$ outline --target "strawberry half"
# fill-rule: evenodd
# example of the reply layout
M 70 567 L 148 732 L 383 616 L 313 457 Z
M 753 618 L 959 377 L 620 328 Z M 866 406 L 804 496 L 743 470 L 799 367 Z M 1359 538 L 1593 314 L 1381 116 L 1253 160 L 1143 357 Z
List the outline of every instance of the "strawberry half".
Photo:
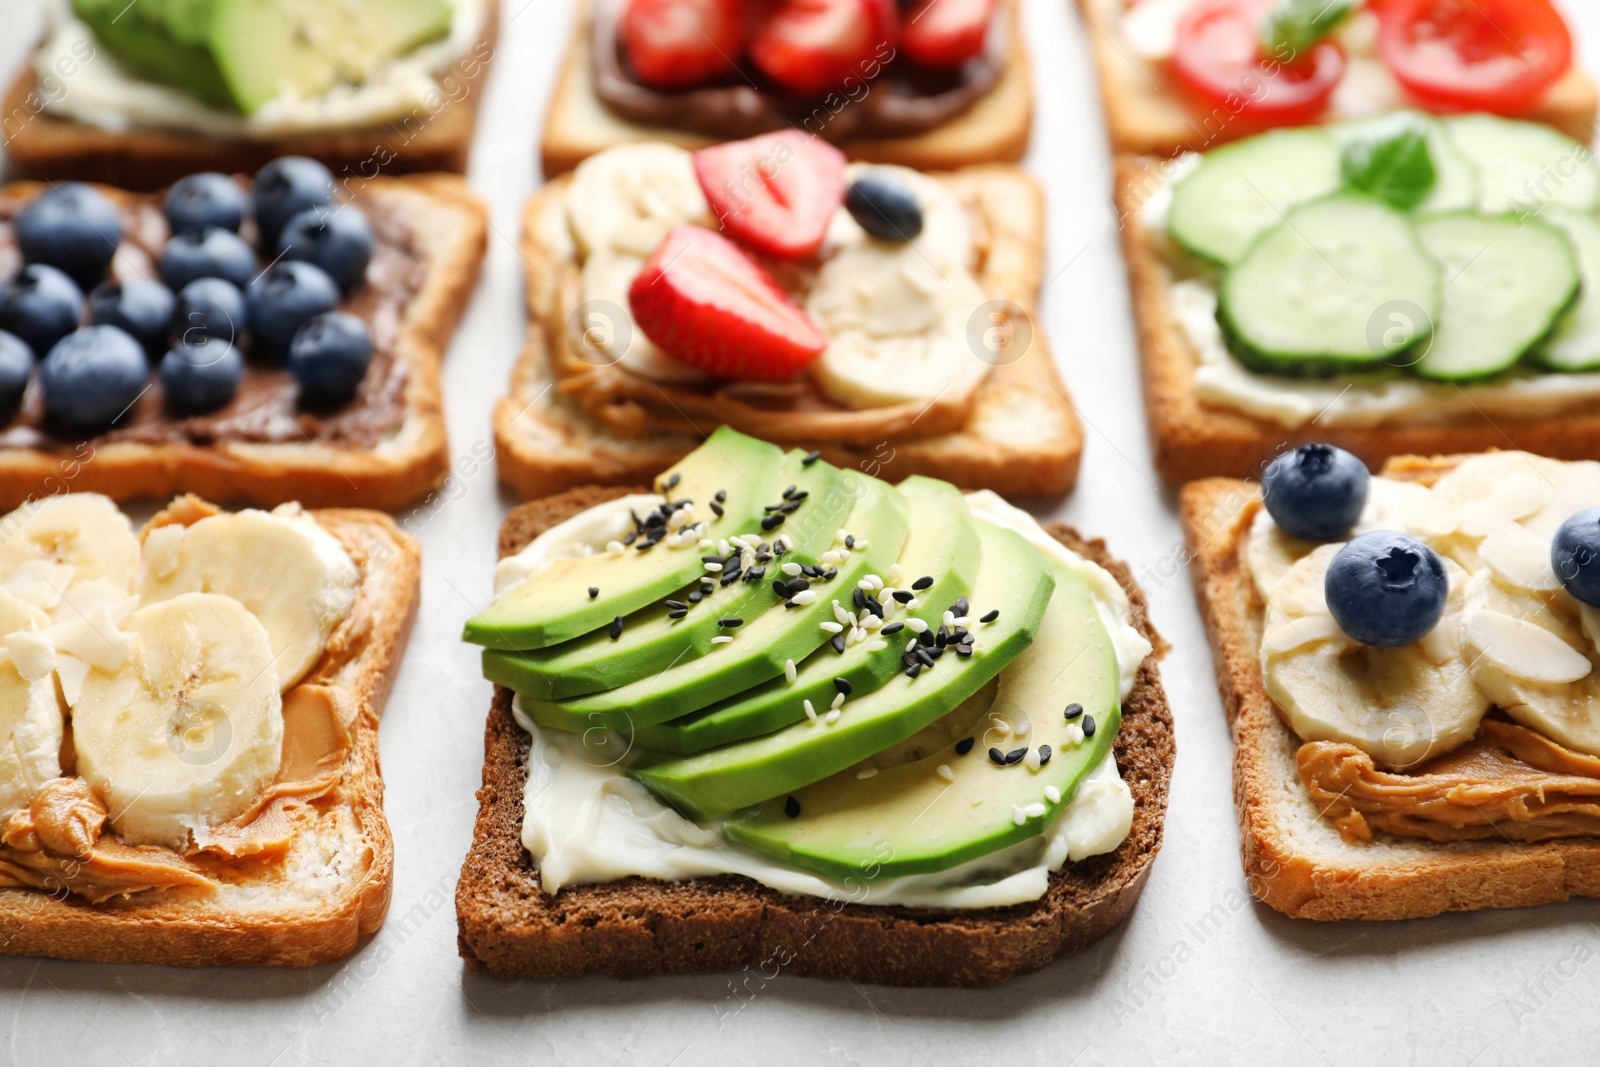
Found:
M 749 52 L 752 61 L 762 73 L 782 87 L 797 94 L 814 95 L 843 87 L 849 77 L 865 84 L 891 56 L 898 18 L 894 0 L 783 0 L 753 35 Z
M 641 84 L 659 89 L 685 89 L 704 84 L 732 73 L 744 43 L 744 17 L 741 0 L 628 0 L 617 30 L 628 68 Z
M 705 197 L 728 235 L 758 252 L 781 258 L 801 258 L 816 254 L 834 214 L 844 199 L 846 158 L 839 149 L 811 135 L 792 129 L 711 147 L 693 154 L 694 169 Z
M 719 233 L 684 223 L 673 228 L 647 261 L 631 285 L 628 298 L 635 323 L 651 341 L 678 360 L 713 375 L 746 380 L 773 381 L 790 377 L 822 353 L 827 340 L 804 312 L 758 263 Z
M 923 0 L 905 21 L 902 28 L 902 46 L 908 56 L 920 64 L 932 67 L 956 67 L 979 55 L 983 50 L 997 0 Z

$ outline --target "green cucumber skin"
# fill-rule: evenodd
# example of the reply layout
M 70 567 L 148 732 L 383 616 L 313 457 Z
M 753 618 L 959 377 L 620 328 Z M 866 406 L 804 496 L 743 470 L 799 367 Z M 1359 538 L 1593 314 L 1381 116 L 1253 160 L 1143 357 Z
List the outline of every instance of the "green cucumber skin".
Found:
M 1227 350 L 1248 370 L 1283 378 L 1325 380 L 1335 378 L 1359 379 L 1367 375 L 1377 376 L 1405 366 L 1405 358 L 1419 346 L 1431 340 L 1432 332 L 1418 336 L 1412 343 L 1385 358 L 1375 357 L 1369 360 L 1352 360 L 1346 357 L 1328 354 L 1309 356 L 1297 356 L 1290 359 L 1260 352 L 1239 339 L 1228 314 L 1226 303 L 1219 298 L 1217 319 Z

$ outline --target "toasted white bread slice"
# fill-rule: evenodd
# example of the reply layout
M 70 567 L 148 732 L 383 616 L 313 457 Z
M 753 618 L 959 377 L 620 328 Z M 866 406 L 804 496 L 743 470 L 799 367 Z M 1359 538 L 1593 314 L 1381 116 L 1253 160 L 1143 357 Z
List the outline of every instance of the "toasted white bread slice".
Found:
M 241 965 L 308 966 L 344 957 L 381 926 L 390 901 L 393 870 L 393 840 L 382 810 L 383 789 L 378 760 L 378 719 L 392 687 L 416 614 L 420 590 L 420 548 L 386 515 L 352 508 L 313 511 L 314 518 L 343 544 L 360 571 L 356 599 L 348 616 L 329 638 L 329 650 L 303 681 L 337 689 L 353 708 L 352 739 L 338 783 L 328 795 L 313 802 L 310 827 L 301 826 L 283 860 L 242 865 L 214 891 L 192 889 L 150 890 L 93 904 L 65 894 L 18 888 L 0 888 L 0 953 L 96 961 L 194 966 Z
M 1213 477 L 1183 487 L 1180 507 L 1191 556 L 1190 571 L 1212 648 L 1218 684 L 1234 740 L 1234 790 L 1245 874 L 1254 896 L 1291 917 L 1314 919 L 1403 919 L 1455 911 L 1526 906 L 1600 894 L 1600 840 L 1569 839 L 1537 843 L 1490 840 L 1439 843 L 1375 833 L 1371 841 L 1348 843 L 1329 819 L 1323 817 L 1300 776 L 1295 756 L 1302 743 L 1281 717 L 1266 690 L 1259 659 L 1263 606 L 1241 555 L 1243 541 L 1261 500 L 1256 483 Z M 1396 458 L 1382 475 L 1430 484 L 1464 457 Z

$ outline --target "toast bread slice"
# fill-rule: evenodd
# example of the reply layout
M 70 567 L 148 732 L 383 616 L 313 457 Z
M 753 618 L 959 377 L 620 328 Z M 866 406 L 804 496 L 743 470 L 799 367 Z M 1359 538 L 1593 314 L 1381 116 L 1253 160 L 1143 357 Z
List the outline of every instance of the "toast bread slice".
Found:
M 103 129 L 56 116 L 44 107 L 32 61 L 25 63 L 0 104 L 0 136 L 17 176 L 91 181 L 143 191 L 157 190 L 189 174 L 205 170 L 252 174 L 272 159 L 286 155 L 309 156 L 327 165 L 339 181 L 361 183 L 378 175 L 441 171 L 465 174 L 488 68 L 493 60 L 499 32 L 499 0 L 488 0 L 484 26 L 467 67 L 460 63 L 447 74 L 450 90 L 436 111 L 421 105 L 410 114 L 373 126 L 284 135 L 258 139 L 220 138 L 160 128 Z
M 1392 456 L 1471 453 L 1497 449 L 1519 449 L 1560 459 L 1600 458 L 1600 408 L 1518 418 L 1479 411 L 1444 419 L 1366 427 L 1311 422 L 1293 429 L 1231 409 L 1204 405 L 1197 397 L 1194 384 L 1196 356 L 1173 317 L 1169 292 L 1173 276 L 1161 249 L 1161 237 L 1140 223 L 1138 215 L 1160 178 L 1159 162 L 1149 157 L 1119 156 L 1116 161 L 1116 202 L 1140 357 L 1148 429 L 1155 467 L 1164 479 L 1176 483 L 1212 476 L 1239 478 L 1255 476 L 1282 451 L 1310 441 L 1333 443 L 1355 454 L 1375 470 Z
M 988 162 L 1021 161 L 1029 142 L 1032 114 L 1031 80 L 1018 0 L 1010 0 L 1010 51 L 999 82 L 960 116 L 920 135 L 890 138 L 852 138 L 837 145 L 853 160 L 898 164 L 921 170 L 942 170 Z M 540 148 L 540 161 L 546 179 L 567 172 L 587 157 L 617 144 L 640 141 L 665 141 L 691 150 L 709 146 L 721 139 L 697 132 L 636 124 L 614 113 L 595 95 L 589 41 L 589 3 L 585 0 L 579 7 L 547 113 Z
M 1120 23 L 1123 0 L 1073 0 L 1085 23 L 1113 153 L 1130 153 L 1168 158 L 1186 151 L 1202 151 L 1261 131 L 1259 127 L 1233 120 L 1225 108 L 1209 113 L 1186 103 L 1180 88 L 1169 83 L 1166 75 L 1138 56 L 1123 34 Z M 1594 138 L 1597 106 L 1600 99 L 1594 82 L 1576 65 L 1527 112 L 1514 117 L 1550 124 L 1585 145 Z
M 119 963 L 153 963 L 177 966 L 261 965 L 303 967 L 343 958 L 381 926 L 390 903 L 394 844 L 382 810 L 383 790 L 378 753 L 378 719 L 393 685 L 415 619 L 420 595 L 420 549 L 387 515 L 370 511 L 336 508 L 311 513 L 349 550 L 361 573 L 357 604 L 345 624 L 356 651 L 345 658 L 328 653 L 304 680 L 340 689 L 354 707 L 353 741 L 338 786 L 317 805 L 313 831 L 300 833 L 286 858 L 210 894 L 187 890 L 152 890 L 95 904 L 61 894 L 29 889 L 0 889 L 0 953 Z
M 1518 907 L 1555 902 L 1574 896 L 1600 896 L 1600 840 L 1567 839 L 1540 843 L 1491 840 L 1439 843 L 1375 833 L 1371 841 L 1347 843 L 1330 820 L 1323 818 L 1299 775 L 1295 756 L 1301 742 L 1280 716 L 1266 690 L 1259 659 L 1263 605 L 1241 556 L 1241 546 L 1261 499 L 1256 483 L 1211 477 L 1182 487 L 1180 508 L 1190 554 L 1190 572 L 1212 649 L 1218 685 L 1234 742 L 1234 791 L 1245 875 L 1254 896 L 1291 917 L 1323 920 L 1415 918 L 1451 911 Z M 1462 457 L 1401 457 L 1384 469 L 1384 475 L 1431 483 Z
M 776 966 L 799 973 L 894 985 L 987 987 L 1089 946 L 1124 918 L 1138 897 L 1159 847 L 1174 755 L 1173 722 L 1156 663 L 1162 646 L 1129 568 L 1111 556 L 1101 541 L 1085 541 L 1068 526 L 1046 527 L 1063 544 L 1110 571 L 1129 594 L 1134 623 L 1157 649 L 1142 663 L 1133 692 L 1124 703 L 1114 756 L 1136 802 L 1132 830 L 1120 848 L 1070 865 L 1050 877 L 1047 894 L 1039 901 L 1002 908 L 952 911 L 840 904 L 777 893 L 741 876 L 725 876 L 672 883 L 633 877 L 610 883 L 569 886 L 551 898 L 540 887 L 537 867 L 522 845 L 523 796 L 530 739 L 512 719 L 510 691 L 496 687 L 486 729 L 484 778 L 471 850 L 466 857 L 456 894 L 460 951 L 470 969 L 502 977 L 569 978 L 596 971 L 629 978 L 656 972 L 705 972 Z M 623 489 L 585 487 L 522 505 L 512 511 L 500 529 L 499 555 L 514 553 L 542 531 L 597 503 L 623 494 Z
M 0 448 L 0 508 L 11 508 L 36 495 L 66 492 L 98 492 L 119 500 L 144 496 L 162 498 L 188 491 L 214 501 L 243 501 L 267 506 L 293 500 L 308 506 L 355 506 L 394 510 L 418 499 L 445 480 L 449 462 L 441 393 L 441 364 L 450 338 L 474 288 L 486 246 L 486 209 L 456 176 L 435 174 L 374 178 L 361 189 L 361 196 L 403 214 L 427 264 L 426 278 L 406 308 L 394 352 L 406 365 L 405 417 L 399 427 L 372 449 L 306 441 L 289 443 L 154 443 L 88 440 L 73 449 Z
M 563 175 L 532 195 L 524 211 L 521 250 L 525 262 L 529 324 L 525 345 L 513 369 L 509 393 L 497 402 L 493 417 L 500 479 L 527 500 L 584 484 L 624 485 L 645 483 L 699 445 L 700 438 L 717 428 L 715 420 L 696 424 L 699 435 L 650 430 L 638 438 L 621 438 L 563 394 L 552 380 L 551 347 L 568 343 L 566 325 L 559 320 L 559 294 L 565 279 L 579 269 L 561 203 L 571 178 Z M 1076 481 L 1084 436 L 1072 399 L 1059 377 L 1036 316 L 1029 346 L 1011 363 L 994 367 L 977 393 L 971 415 L 960 432 L 855 447 L 825 440 L 782 442 L 817 449 L 828 462 L 896 480 L 912 474 L 926 474 L 969 488 L 988 488 L 1009 496 L 1046 496 L 1066 493 Z M 987 238 L 987 250 L 976 278 L 987 296 L 1009 300 L 1033 317 L 1044 265 L 1044 204 L 1038 182 L 1013 165 L 986 165 L 937 176 L 969 192 L 982 217 L 978 228 Z

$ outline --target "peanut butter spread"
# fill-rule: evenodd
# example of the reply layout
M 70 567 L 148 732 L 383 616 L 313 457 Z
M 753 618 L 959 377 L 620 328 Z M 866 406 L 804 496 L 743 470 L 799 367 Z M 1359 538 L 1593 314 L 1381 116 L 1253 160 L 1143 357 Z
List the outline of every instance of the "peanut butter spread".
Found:
M 167 411 L 160 376 L 152 373 L 149 387 L 131 411 L 114 427 L 89 439 L 90 444 L 121 442 L 152 444 L 285 443 L 312 442 L 370 449 L 401 426 L 406 415 L 407 372 L 397 350 L 406 307 L 423 285 L 428 265 L 404 218 L 376 197 L 358 194 L 354 201 L 371 222 L 376 240 L 364 283 L 344 300 L 341 308 L 367 321 L 374 346 L 371 363 L 354 399 L 332 411 L 300 408 L 296 382 L 286 368 L 250 354 L 236 397 L 220 408 L 202 415 L 175 417 Z M 169 233 L 158 194 L 145 196 L 115 192 L 112 199 L 121 207 L 124 236 L 110 272 L 115 280 L 157 279 L 160 253 Z M 29 385 L 18 411 L 0 414 L 0 446 L 70 452 L 84 440 L 50 424 L 46 419 L 42 392 L 36 380 Z M 0 190 L 0 278 L 14 273 L 23 264 L 11 231 L 11 221 L 33 193 L 33 187 Z M 248 221 L 240 235 L 254 240 Z

